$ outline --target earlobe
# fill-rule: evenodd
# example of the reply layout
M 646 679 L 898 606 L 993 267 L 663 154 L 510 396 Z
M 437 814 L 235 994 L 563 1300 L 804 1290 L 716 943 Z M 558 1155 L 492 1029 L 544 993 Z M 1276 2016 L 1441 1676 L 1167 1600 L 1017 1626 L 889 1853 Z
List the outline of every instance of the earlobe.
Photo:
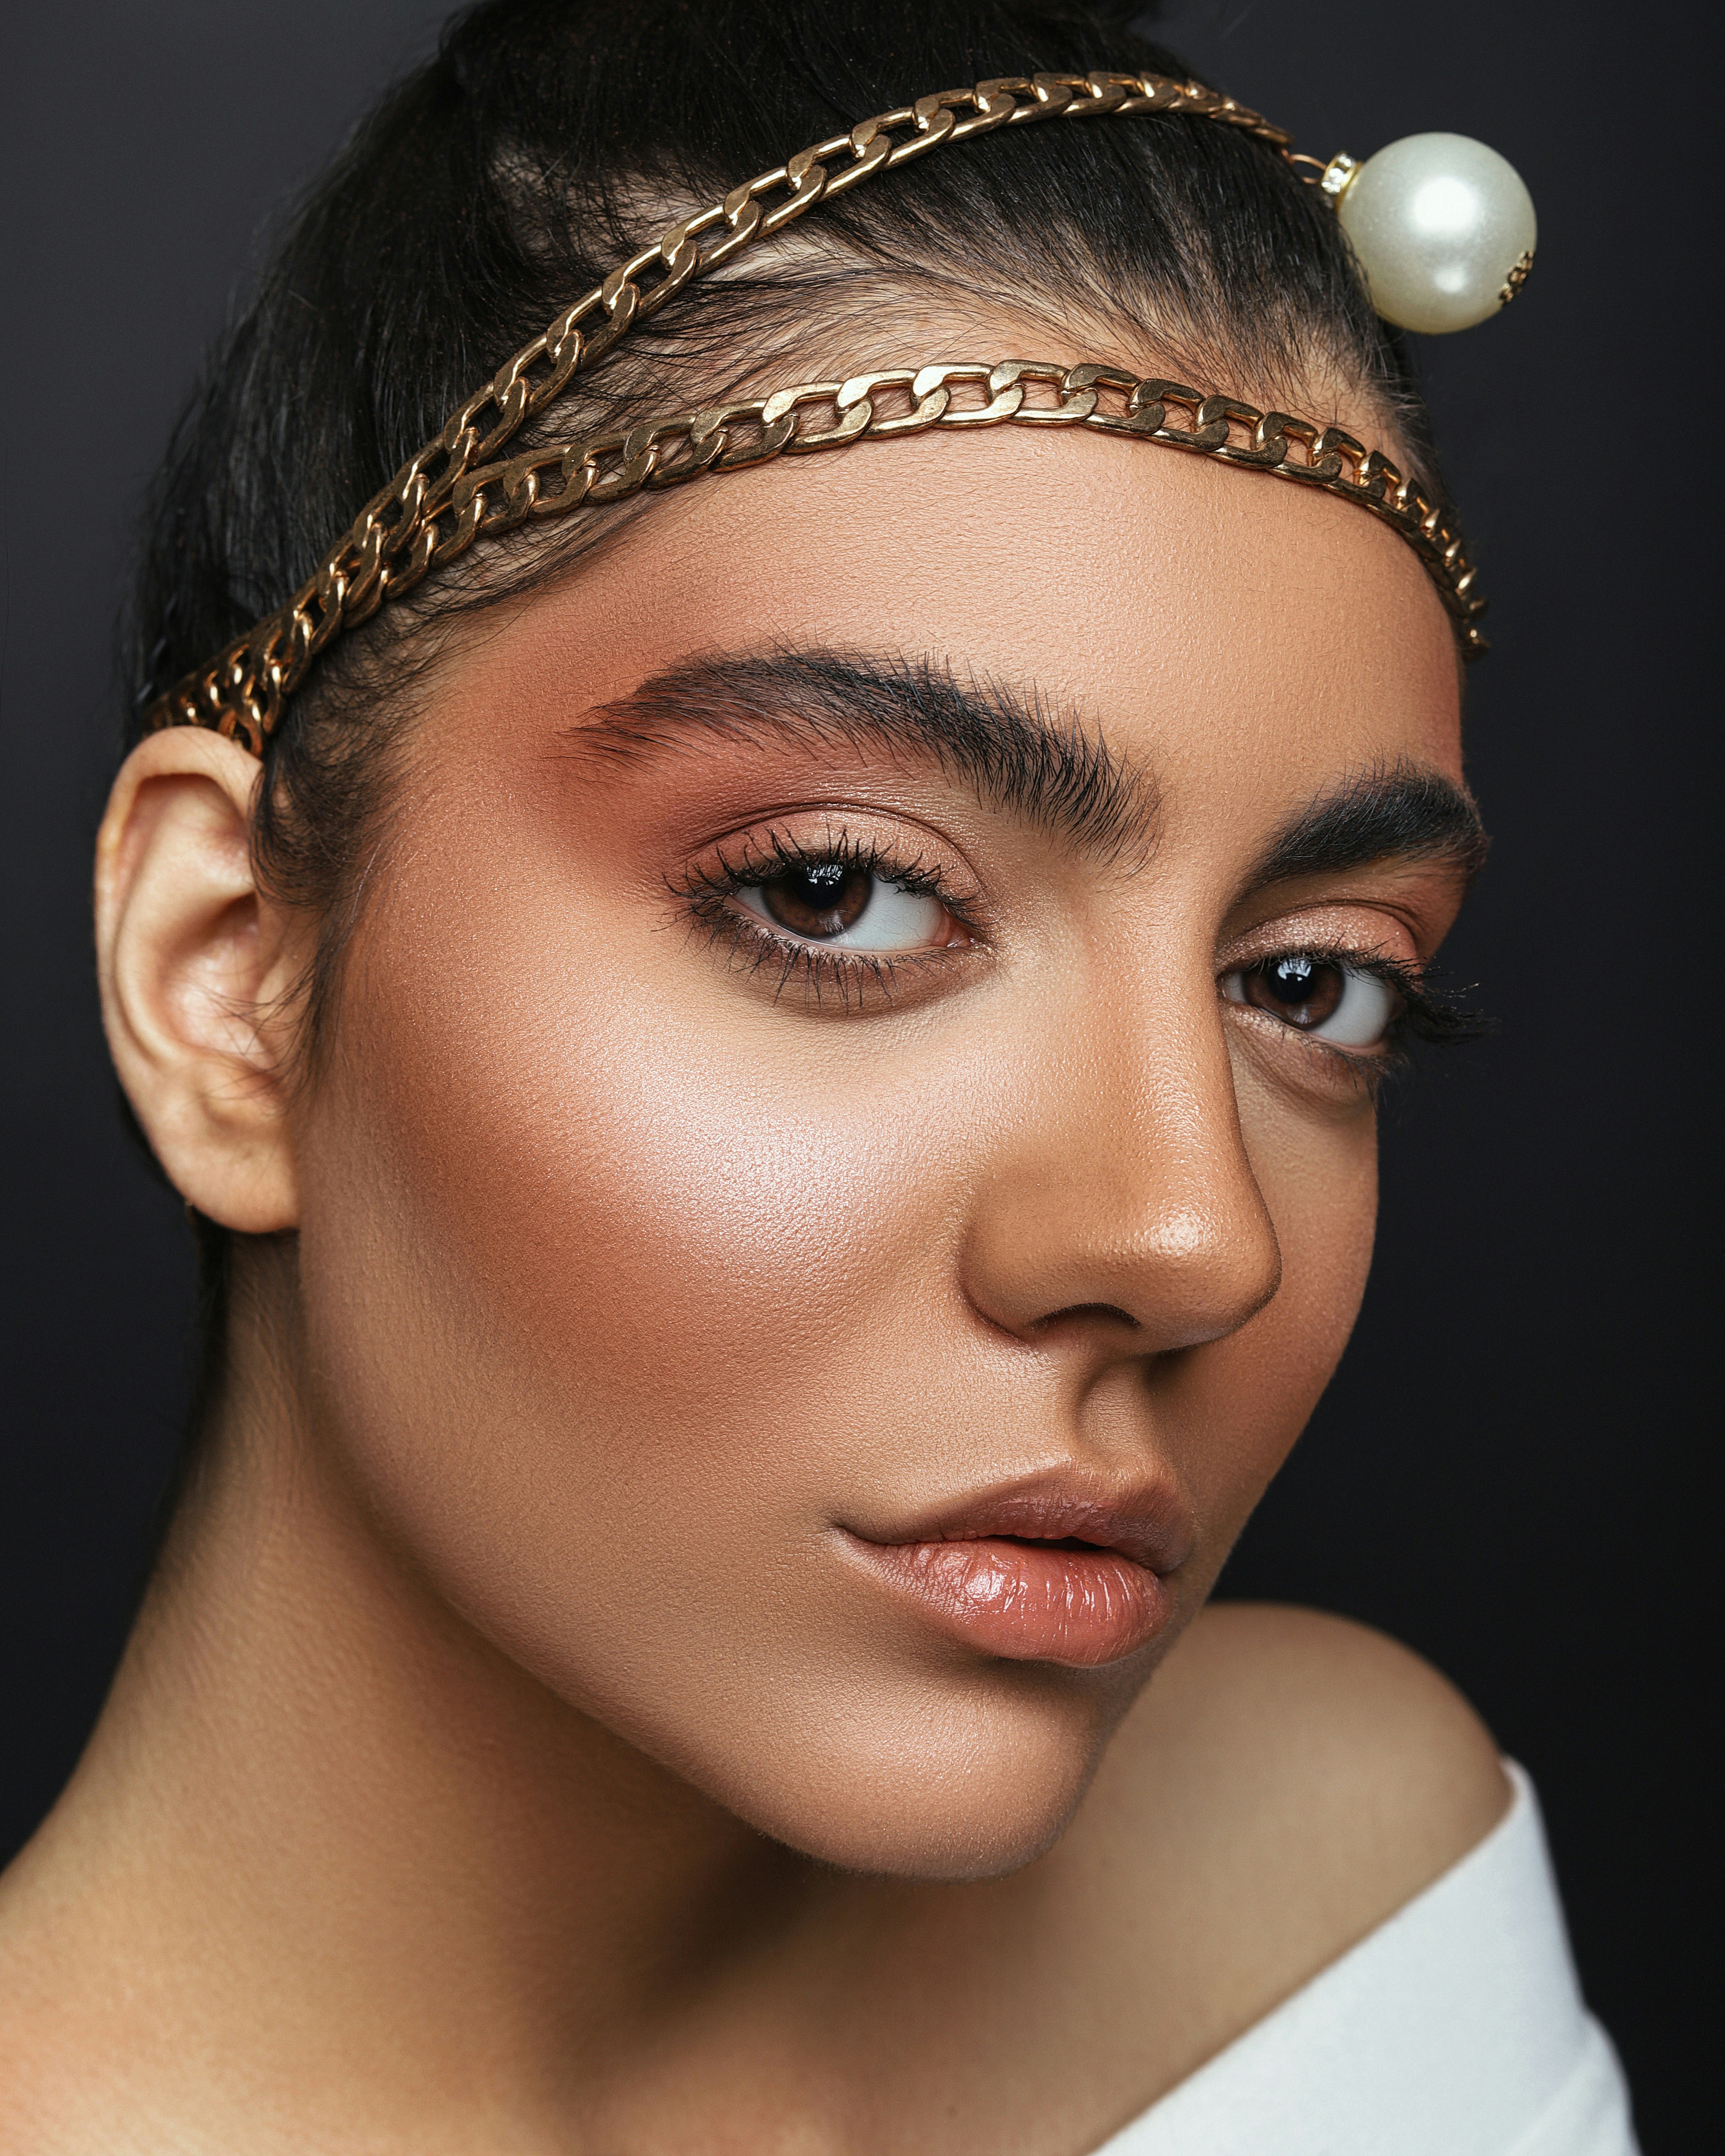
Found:
M 256 761 L 231 742 L 208 732 L 182 727 L 154 733 L 131 752 L 115 783 L 98 839 L 95 897 L 104 1025 L 121 1080 L 157 1157 L 177 1189 L 211 1220 L 243 1233 L 275 1233 L 298 1224 L 295 1178 L 280 1070 L 289 1019 L 284 1009 L 300 962 L 293 921 L 256 890 L 249 851 L 249 819 L 261 773 Z

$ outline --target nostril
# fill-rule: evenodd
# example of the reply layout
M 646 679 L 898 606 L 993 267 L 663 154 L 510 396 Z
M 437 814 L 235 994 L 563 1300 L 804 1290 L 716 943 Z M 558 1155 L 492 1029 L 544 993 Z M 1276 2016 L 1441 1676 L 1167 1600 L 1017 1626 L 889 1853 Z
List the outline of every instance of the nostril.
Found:
M 1031 1337 L 1041 1337 L 1053 1328 L 1076 1326 L 1098 1322 L 1117 1325 L 1134 1332 L 1142 1329 L 1141 1322 L 1120 1306 L 1098 1302 L 1068 1306 L 1033 1322 L 1028 1330 Z

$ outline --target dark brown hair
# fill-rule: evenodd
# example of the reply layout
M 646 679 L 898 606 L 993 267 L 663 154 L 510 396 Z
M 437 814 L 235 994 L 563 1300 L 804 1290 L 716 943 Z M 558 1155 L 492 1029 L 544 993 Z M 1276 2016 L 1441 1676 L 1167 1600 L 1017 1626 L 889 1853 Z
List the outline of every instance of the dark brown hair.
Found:
M 803 146 L 928 91 L 1037 71 L 1189 71 L 1107 7 L 1002 0 L 485 0 L 450 23 L 436 56 L 386 95 L 295 213 L 256 290 L 220 344 L 177 430 L 152 495 L 131 626 L 135 711 L 288 598 L 352 516 L 506 356 L 665 224 Z M 779 378 L 900 362 L 908 354 L 880 343 L 882 319 L 988 309 L 1025 324 L 1024 346 L 1078 328 L 1105 346 L 1154 350 L 1171 375 L 1322 417 L 1347 393 L 1380 415 L 1415 468 L 1431 470 L 1424 413 L 1398 341 L 1373 314 L 1335 216 L 1267 146 L 1212 121 L 1161 115 L 1005 131 L 943 150 L 829 203 L 678 298 L 549 409 L 559 436 L 721 398 L 779 365 Z M 343 942 L 386 841 L 419 684 L 458 617 L 544 581 L 644 503 L 485 550 L 331 648 L 270 741 L 254 848 L 264 885 L 320 924 L 301 1034 L 312 1056 L 326 1029 Z M 218 1339 L 225 1236 L 204 1232 L 213 1339 Z

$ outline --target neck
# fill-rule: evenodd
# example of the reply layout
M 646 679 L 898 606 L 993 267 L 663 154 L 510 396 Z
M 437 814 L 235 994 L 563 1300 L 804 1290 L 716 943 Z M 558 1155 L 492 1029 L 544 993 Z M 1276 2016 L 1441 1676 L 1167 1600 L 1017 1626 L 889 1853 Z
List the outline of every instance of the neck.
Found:
M 132 2014 L 140 2041 L 206 2074 L 210 2057 L 254 2056 L 259 2003 L 267 2001 L 276 2063 L 295 2086 L 340 2088 L 343 2102 L 460 2109 L 495 2090 L 536 2091 L 554 2107 L 663 2044 L 667 2025 L 704 2018 L 744 1969 L 783 1960 L 823 1899 L 855 1891 L 754 1833 L 682 1780 L 551 1693 L 440 1601 L 380 1535 L 314 1427 L 280 1296 L 241 1300 L 227 1393 L 98 1729 L 73 1785 L 20 1871 L 21 1892 L 47 1873 L 108 1943 L 61 1932 L 61 1949 L 88 1968 L 116 1967 L 116 1938 L 148 1936 L 162 1983 Z M 224 2046 L 228 2018 L 247 2041 Z

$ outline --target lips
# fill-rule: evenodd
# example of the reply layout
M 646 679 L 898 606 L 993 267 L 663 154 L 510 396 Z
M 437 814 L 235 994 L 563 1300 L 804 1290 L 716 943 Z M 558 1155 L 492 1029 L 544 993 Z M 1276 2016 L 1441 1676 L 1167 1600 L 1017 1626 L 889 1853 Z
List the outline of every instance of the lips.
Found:
M 1149 1643 L 1172 1614 L 1173 1596 L 1164 1576 L 1178 1567 L 1190 1541 L 1180 1507 L 1164 1487 L 1112 1499 L 1067 1481 L 1019 1487 L 978 1498 L 900 1537 L 850 1535 L 853 1552 L 888 1590 L 906 1601 L 939 1634 L 993 1657 L 1090 1668 L 1117 1661 Z

